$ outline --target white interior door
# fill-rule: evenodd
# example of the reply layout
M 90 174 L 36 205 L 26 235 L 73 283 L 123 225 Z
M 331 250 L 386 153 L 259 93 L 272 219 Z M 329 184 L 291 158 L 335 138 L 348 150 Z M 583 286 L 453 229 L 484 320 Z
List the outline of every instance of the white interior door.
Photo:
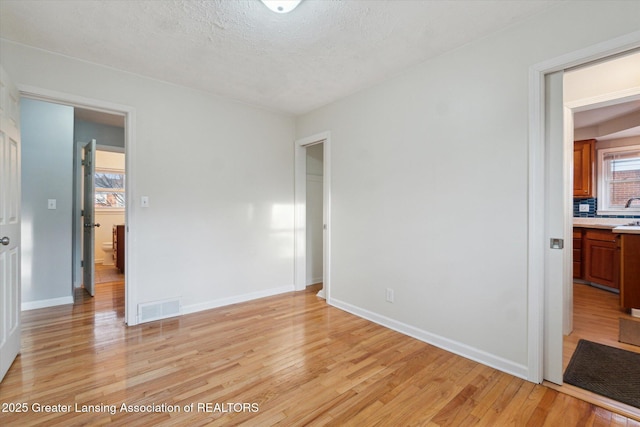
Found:
M 571 167 L 565 167 L 566 157 L 564 139 L 565 134 L 563 112 L 564 114 L 563 95 L 563 72 L 559 71 L 545 76 L 545 180 L 545 201 L 544 212 L 546 245 L 544 257 L 545 268 L 544 285 L 544 331 L 544 365 L 543 373 L 544 379 L 562 385 L 563 316 L 564 312 L 563 297 L 566 282 L 570 279 L 572 245 L 571 230 L 566 227 L 568 215 L 566 209 L 571 200 L 567 179 Z M 554 244 L 552 239 L 561 239 Z
M 20 260 L 21 250 L 20 225 L 20 152 L 19 95 L 17 88 L 13 85 L 4 69 L 0 66 L 0 240 L 0 382 L 5 375 L 20 350 L 21 324 L 20 326 L 21 286 Z
M 83 284 L 88 293 L 93 297 L 95 294 L 95 233 L 94 228 L 101 226 L 95 222 L 95 214 L 94 210 L 95 196 L 95 159 L 96 141 L 93 140 L 84 146 L 83 169 L 83 253 Z

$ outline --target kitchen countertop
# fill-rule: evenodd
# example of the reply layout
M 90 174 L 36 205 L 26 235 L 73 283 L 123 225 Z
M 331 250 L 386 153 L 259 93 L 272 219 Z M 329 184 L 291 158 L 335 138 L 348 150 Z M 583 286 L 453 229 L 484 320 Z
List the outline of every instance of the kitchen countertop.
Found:
M 574 218 L 573 223 L 574 227 L 590 228 L 610 230 L 613 232 L 627 234 L 640 234 L 640 226 L 632 226 L 626 225 L 633 221 L 637 221 L 637 219 L 629 218 Z

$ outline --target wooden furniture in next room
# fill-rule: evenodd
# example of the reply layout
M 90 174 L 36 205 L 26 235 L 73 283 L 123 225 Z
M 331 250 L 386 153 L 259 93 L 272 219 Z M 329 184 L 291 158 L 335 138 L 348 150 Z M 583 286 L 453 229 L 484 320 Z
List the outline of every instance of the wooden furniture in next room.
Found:
M 113 225 L 113 250 L 115 265 L 120 271 L 122 273 L 124 273 L 125 265 L 125 225 Z

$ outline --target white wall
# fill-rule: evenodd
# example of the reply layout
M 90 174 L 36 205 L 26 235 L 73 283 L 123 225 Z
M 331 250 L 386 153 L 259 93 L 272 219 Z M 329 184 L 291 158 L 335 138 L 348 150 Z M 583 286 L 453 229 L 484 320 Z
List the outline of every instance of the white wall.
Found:
M 596 141 L 596 149 L 603 149 L 607 148 L 627 146 L 640 145 L 640 136 L 631 136 L 633 137 L 613 139 L 602 141 Z
M 102 249 L 103 242 L 112 242 L 112 233 L 113 225 L 124 224 L 125 220 L 124 210 L 112 209 L 101 209 L 97 208 L 95 211 L 95 222 L 101 224 L 101 227 L 95 229 L 95 263 L 102 263 L 104 260 L 104 253 Z M 96 169 L 106 169 L 125 172 L 125 157 L 124 153 L 101 151 L 96 151 L 96 161 L 95 165 Z
M 306 253 L 306 281 L 307 285 L 323 282 L 323 152 L 324 144 L 316 144 L 306 149 L 307 156 L 306 159 L 307 184 L 306 191 L 306 244 L 307 248 Z
M 297 121 L 297 139 L 328 130 L 332 136 L 332 193 L 331 303 L 520 376 L 527 376 L 527 332 L 528 116 L 528 75 L 531 65 L 637 30 L 638 2 L 582 2 L 564 3 L 521 24 L 421 64 L 388 81 L 303 116 Z M 385 302 L 385 288 L 395 290 L 395 303 Z
M 252 108 L 179 87 L 6 42 L 1 45 L 4 66 L 17 82 L 136 107 L 137 116 L 134 200 L 149 194 L 152 207 L 137 210 L 139 228 L 131 232 L 137 246 L 137 299 L 142 302 L 182 295 L 183 304 L 195 309 L 230 298 L 277 289 L 293 283 L 293 154 L 291 141 L 330 129 L 332 137 L 332 302 L 517 375 L 527 376 L 527 192 L 528 72 L 531 65 L 637 30 L 640 2 L 616 2 L 567 2 L 534 18 L 415 67 L 382 84 L 305 115 L 296 121 L 297 136 L 292 118 Z M 385 288 L 395 289 L 395 303 L 384 302 Z
M 72 107 L 26 99 L 21 99 L 22 144 L 22 306 L 26 309 L 72 302 L 72 267 L 71 260 L 72 249 L 71 230 L 72 202 L 73 112 Z M 48 209 L 48 199 L 56 199 L 56 210 Z
M 124 149 L 125 139 L 124 128 L 80 120 L 76 119 L 74 125 L 74 136 L 76 141 L 85 142 L 95 139 L 98 146 L 105 146 L 116 147 Z
M 17 83 L 133 107 L 136 113 L 134 157 L 130 166 L 135 172 L 131 198 L 137 202 L 143 194 L 150 197 L 150 208 L 131 206 L 138 221 L 128 236 L 135 245 L 136 274 L 128 284 L 136 287 L 133 296 L 139 303 L 179 297 L 186 312 L 293 288 L 293 157 L 294 121 L 292 117 L 255 108 L 196 91 L 35 49 L 2 40 L 0 47 L 4 67 Z

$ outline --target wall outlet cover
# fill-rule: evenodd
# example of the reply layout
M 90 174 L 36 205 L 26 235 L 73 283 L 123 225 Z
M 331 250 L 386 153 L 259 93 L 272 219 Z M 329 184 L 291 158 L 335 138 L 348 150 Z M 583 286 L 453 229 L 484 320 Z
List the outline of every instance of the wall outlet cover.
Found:
M 394 302 L 394 290 L 389 288 L 387 288 L 386 291 L 386 301 L 392 303 Z
M 589 212 L 590 210 L 590 206 L 587 204 L 579 204 L 579 212 Z

